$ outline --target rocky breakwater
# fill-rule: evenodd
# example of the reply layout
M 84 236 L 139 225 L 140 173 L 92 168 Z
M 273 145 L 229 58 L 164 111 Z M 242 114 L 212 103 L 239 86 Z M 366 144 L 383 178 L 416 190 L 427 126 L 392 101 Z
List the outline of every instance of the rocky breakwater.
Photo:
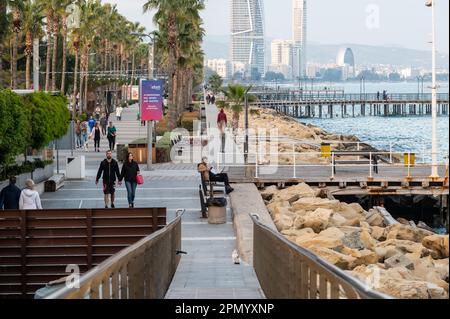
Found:
M 356 136 L 350 135 L 345 135 L 331 134 L 318 127 L 309 124 L 305 125 L 293 118 L 279 113 L 272 109 L 252 108 L 249 113 L 249 127 L 256 132 L 259 130 L 266 130 L 267 134 L 275 128 L 278 132 L 278 136 L 284 138 L 275 142 L 269 142 L 265 143 L 266 154 L 270 154 L 275 149 L 278 153 L 274 156 L 267 155 L 261 160 L 269 164 L 278 161 L 279 164 L 286 164 L 290 165 L 294 163 L 293 153 L 297 154 L 295 163 L 322 164 L 329 164 L 331 159 L 323 157 L 319 154 L 321 150 L 320 146 L 323 141 L 333 141 L 335 151 L 340 151 L 357 150 L 356 142 L 361 142 Z M 377 151 L 368 144 L 360 144 L 360 150 L 366 150 Z M 239 129 L 245 129 L 244 114 L 241 114 L 240 118 Z M 228 118 L 232 118 L 231 112 L 227 111 Z
M 448 298 L 449 284 L 449 236 L 440 236 L 426 230 L 402 224 L 386 225 L 383 215 L 375 210 L 366 211 L 358 204 L 349 204 L 327 198 L 304 183 L 281 190 L 274 186 L 269 187 L 261 192 L 263 198 L 278 230 L 290 241 L 309 250 L 381 292 L 396 298 L 414 298 L 429 299 Z

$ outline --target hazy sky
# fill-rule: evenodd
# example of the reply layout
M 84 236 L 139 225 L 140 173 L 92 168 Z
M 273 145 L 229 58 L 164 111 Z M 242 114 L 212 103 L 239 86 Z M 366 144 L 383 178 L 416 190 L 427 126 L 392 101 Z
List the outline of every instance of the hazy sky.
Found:
M 399 46 L 416 49 L 426 50 L 430 48 L 431 32 L 431 10 L 424 5 L 426 0 L 311 0 L 308 3 L 308 41 L 326 44 L 354 43 L 358 44 Z M 266 35 L 271 38 L 291 38 L 291 0 L 264 0 L 266 23 Z M 229 0 L 207 0 L 206 9 L 203 14 L 207 35 L 229 35 Z M 121 13 L 131 20 L 141 22 L 150 30 L 154 29 L 151 14 L 143 14 L 142 5 L 146 0 L 104 0 L 104 2 L 116 3 Z M 436 0 L 438 45 L 438 51 L 449 52 L 449 0 Z

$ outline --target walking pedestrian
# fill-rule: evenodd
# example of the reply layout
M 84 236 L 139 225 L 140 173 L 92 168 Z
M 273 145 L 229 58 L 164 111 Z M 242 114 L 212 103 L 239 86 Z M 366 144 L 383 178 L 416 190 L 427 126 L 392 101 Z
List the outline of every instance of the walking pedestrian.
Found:
M 93 129 L 95 126 L 96 121 L 95 120 L 93 117 L 94 116 L 91 116 L 88 122 L 89 127 L 90 131 L 89 129 L 89 134 L 91 134 Z
M 132 153 L 128 153 L 127 158 L 123 165 L 121 173 L 121 181 L 125 180 L 125 185 L 127 190 L 127 194 L 128 202 L 130 208 L 134 208 L 134 204 L 136 192 L 137 185 L 137 178 L 140 174 L 140 170 L 137 162 L 134 161 Z
M 89 138 L 94 140 L 94 152 L 100 152 L 101 131 L 101 129 L 99 123 L 96 123 L 96 125 Z
M 227 116 L 223 108 L 222 108 L 218 114 L 217 123 L 221 136 L 221 152 L 224 153 L 225 153 L 226 140 L 226 128 L 228 123 Z
M 74 128 L 75 132 L 75 137 L 76 147 L 77 149 L 82 147 L 82 142 L 81 127 L 81 123 L 78 119 L 77 121 Z
M 95 121 L 96 119 L 97 123 L 100 119 L 101 110 L 99 106 L 97 106 L 95 110 L 95 115 L 94 113 L 95 117 Z
M 109 124 L 107 131 L 107 138 L 109 142 L 109 147 L 111 151 L 114 151 L 116 142 L 117 130 L 111 121 Z
M 103 181 L 103 188 L 104 196 L 105 208 L 109 208 L 109 196 L 111 196 L 111 208 L 115 208 L 115 191 L 116 181 L 119 180 L 119 187 L 121 184 L 121 177 L 117 161 L 113 159 L 113 155 L 111 150 L 108 150 L 106 154 L 106 159 L 101 162 L 96 178 L 96 184 L 97 186 L 101 177 Z
M 376 155 L 373 155 L 372 159 L 373 163 L 372 162 L 373 166 L 373 169 L 374 173 L 378 174 L 379 173 L 378 168 L 378 164 L 379 158 L 378 160 L 378 155 L 374 154 Z
M 380 99 L 380 93 L 381 92 L 377 91 L 377 101 L 381 100 Z
M 119 122 L 120 121 L 122 120 L 122 116 L 123 108 L 124 107 L 120 106 L 116 108 L 116 118 Z
M 207 94 L 206 99 L 207 104 L 208 106 L 211 102 L 211 98 L 210 94 Z
M 19 200 L 19 209 L 22 210 L 42 210 L 42 207 L 39 193 L 35 190 L 34 191 L 35 184 L 33 180 L 29 179 L 25 182 L 25 188 L 21 193 Z
M 101 118 L 100 120 L 100 124 L 102 132 L 102 134 L 104 137 L 107 133 L 107 129 L 108 123 L 107 118 L 105 113 L 103 113 Z
M 212 95 L 211 98 L 211 104 L 214 105 L 216 100 L 215 95 Z
M 81 138 L 82 146 L 84 146 L 85 150 L 86 152 L 88 148 L 88 136 L 89 138 L 88 129 L 88 123 L 85 121 L 84 120 L 81 124 Z
M 9 185 L 2 189 L 0 193 L 0 210 L 18 210 L 19 208 L 19 200 L 21 195 L 21 191 L 16 185 L 16 177 L 12 176 L 9 179 Z

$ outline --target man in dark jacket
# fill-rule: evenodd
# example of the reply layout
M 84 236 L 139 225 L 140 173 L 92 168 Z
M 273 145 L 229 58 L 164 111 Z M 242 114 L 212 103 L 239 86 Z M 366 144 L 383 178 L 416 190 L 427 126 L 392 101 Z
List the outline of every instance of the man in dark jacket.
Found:
M 9 180 L 9 185 L 3 189 L 0 193 L 0 209 L 11 210 L 18 210 L 19 208 L 19 201 L 21 193 L 21 191 L 16 185 L 16 177 L 12 176 Z
M 115 191 L 116 181 L 118 180 L 121 186 L 121 174 L 120 174 L 118 162 L 112 158 L 112 152 L 110 149 L 106 154 L 107 158 L 101 162 L 97 175 L 96 180 L 96 184 L 97 186 L 99 181 L 103 174 L 103 190 L 105 197 L 104 196 L 105 204 L 105 208 L 108 208 L 109 200 L 109 195 L 111 195 L 111 208 L 115 208 L 114 202 L 115 200 Z

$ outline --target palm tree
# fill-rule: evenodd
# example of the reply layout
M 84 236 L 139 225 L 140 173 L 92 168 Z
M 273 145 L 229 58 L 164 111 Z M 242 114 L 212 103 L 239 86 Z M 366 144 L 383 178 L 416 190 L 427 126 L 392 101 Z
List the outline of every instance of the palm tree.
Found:
M 53 4 L 54 0 L 47 2 L 46 11 L 46 38 L 47 43 L 46 58 L 46 64 L 45 87 L 45 91 L 49 91 L 50 87 L 50 79 L 51 57 L 52 44 L 51 40 L 52 38 L 53 22 Z
M 11 69 L 11 88 L 16 89 L 18 84 L 17 77 L 17 61 L 18 51 L 19 33 L 22 28 L 22 17 L 23 5 L 24 5 L 23 1 L 11 1 L 10 4 L 12 11 L 12 30 L 13 34 L 11 47 L 12 45 Z
M 179 67 L 185 65 L 182 58 L 182 51 L 180 47 L 180 24 L 188 23 L 196 20 L 200 22 L 199 11 L 203 9 L 204 5 L 202 0 L 149 0 L 144 5 L 144 12 L 152 10 L 157 10 L 154 19 L 155 24 L 159 27 L 158 47 L 164 50 L 167 55 L 166 67 L 169 78 L 169 88 L 168 105 L 169 109 L 168 118 L 168 129 L 171 130 L 175 128 L 179 113 L 179 110 L 177 106 L 180 83 L 179 79 L 180 77 Z
M 238 84 L 235 85 L 229 84 L 227 89 L 223 91 L 226 97 L 226 104 L 223 105 L 226 107 L 231 107 L 233 114 L 233 119 L 232 123 L 233 131 L 235 132 L 239 129 L 240 115 L 242 113 L 245 100 L 245 92 L 249 90 L 252 87 L 248 88 Z M 248 101 L 252 103 L 255 99 L 255 97 L 251 95 L 248 95 Z
M 7 33 L 8 28 L 7 27 L 8 23 L 7 14 L 7 9 L 8 1 L 6 0 L 0 0 L 0 88 L 4 87 L 3 86 L 2 67 L 2 63 L 3 53 L 4 49 L 3 42 Z
M 35 38 L 39 38 L 43 35 L 42 26 L 43 21 L 44 17 L 44 11 L 43 2 L 34 2 L 30 0 L 26 0 L 23 10 L 23 20 L 25 36 L 25 44 L 26 66 L 26 89 L 30 89 L 31 85 L 31 62 L 33 39 Z
M 62 52 L 62 59 L 61 82 L 61 88 L 60 90 L 63 95 L 65 92 L 66 79 L 67 57 L 67 41 L 68 31 L 67 20 L 69 16 L 69 12 L 68 14 L 67 9 L 74 1 L 72 0 L 62 0 L 59 13 L 61 21 L 62 32 L 63 40 L 62 38 L 63 43 Z

